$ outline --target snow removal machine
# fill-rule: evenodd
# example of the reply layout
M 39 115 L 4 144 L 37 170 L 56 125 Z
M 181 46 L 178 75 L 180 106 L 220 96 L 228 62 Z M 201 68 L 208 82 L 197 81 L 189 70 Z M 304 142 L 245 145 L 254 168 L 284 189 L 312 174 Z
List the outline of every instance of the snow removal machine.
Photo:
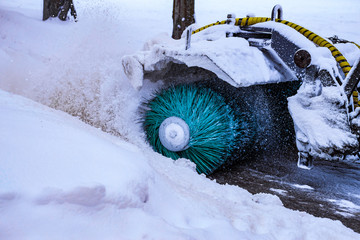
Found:
M 358 162 L 360 127 L 360 112 L 357 89 L 360 78 L 360 46 L 353 42 L 341 39 L 336 36 L 324 38 L 301 26 L 283 19 L 283 12 L 280 5 L 276 5 L 272 10 L 270 18 L 249 16 L 237 19 L 232 13 L 224 20 L 193 30 L 191 26 L 184 31 L 182 40 L 173 40 L 167 36 L 161 35 L 146 43 L 143 50 L 133 55 L 123 56 L 122 63 L 125 73 L 133 86 L 144 94 L 145 99 L 140 108 L 142 125 L 148 141 L 155 151 L 173 159 L 186 158 L 194 162 L 199 173 L 210 174 L 224 164 L 250 158 L 258 152 L 264 152 L 275 158 L 278 153 L 285 154 L 293 148 L 298 166 L 304 168 L 312 168 L 313 159 L 318 159 Z

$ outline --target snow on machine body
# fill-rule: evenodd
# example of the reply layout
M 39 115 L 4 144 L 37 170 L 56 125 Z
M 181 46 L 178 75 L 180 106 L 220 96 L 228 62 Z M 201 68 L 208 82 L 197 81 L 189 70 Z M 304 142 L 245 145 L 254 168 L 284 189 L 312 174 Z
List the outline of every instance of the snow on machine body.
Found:
M 311 168 L 313 157 L 329 160 L 351 158 L 357 160 L 359 130 L 357 90 L 360 74 L 360 48 L 357 44 L 334 37 L 326 39 L 296 24 L 283 20 L 281 7 L 277 4 L 273 9 L 271 18 L 252 17 L 236 18 L 230 14 L 226 20 L 208 25 L 193 31 L 190 26 L 185 33 L 185 40 L 173 40 L 160 37 L 145 45 L 144 50 L 133 55 L 125 56 L 122 61 L 125 72 L 134 87 L 140 90 L 147 80 L 158 83 L 159 88 L 152 99 L 143 104 L 143 126 L 149 142 L 156 151 L 174 159 L 185 157 L 196 163 L 198 172 L 208 174 L 214 171 L 228 159 L 236 160 L 250 157 L 256 151 L 278 152 L 283 151 L 285 145 L 296 145 L 298 153 L 298 167 Z M 345 55 L 350 57 L 348 62 Z

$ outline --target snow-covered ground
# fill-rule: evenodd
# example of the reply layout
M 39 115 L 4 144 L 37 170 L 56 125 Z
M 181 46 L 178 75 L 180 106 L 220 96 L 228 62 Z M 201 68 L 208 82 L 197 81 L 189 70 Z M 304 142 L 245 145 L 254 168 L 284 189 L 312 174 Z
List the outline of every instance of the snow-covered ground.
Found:
M 42 1 L 18 0 L 1 0 L 0 6 L 0 239 L 359 239 L 360 235 L 345 227 L 338 221 L 316 218 L 308 214 L 284 208 L 278 197 L 267 194 L 252 194 L 238 187 L 218 184 L 202 175 L 198 175 L 189 161 L 182 159 L 174 162 L 153 152 L 146 144 L 139 126 L 136 121 L 136 112 L 142 93 L 134 90 L 122 70 L 121 58 L 142 49 L 144 43 L 158 35 L 171 33 L 171 21 L 172 1 L 166 0 L 147 1 L 141 0 L 94 0 L 74 1 L 80 22 L 62 22 L 55 18 L 42 23 Z M 252 12 L 259 16 L 269 16 L 272 6 L 279 2 L 283 6 L 285 19 L 300 24 L 323 36 L 337 36 L 360 43 L 360 32 L 356 31 L 360 22 L 360 2 L 351 0 L 305 1 L 298 3 L 294 1 L 214 1 L 196 0 L 196 16 L 199 26 L 224 19 L 227 13 L 234 12 L 240 17 Z

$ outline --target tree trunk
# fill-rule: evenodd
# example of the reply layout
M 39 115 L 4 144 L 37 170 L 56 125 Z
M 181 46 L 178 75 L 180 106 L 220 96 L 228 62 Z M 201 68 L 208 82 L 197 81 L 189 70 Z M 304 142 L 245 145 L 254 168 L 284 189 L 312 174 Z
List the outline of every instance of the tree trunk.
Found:
M 44 0 L 43 3 L 43 21 L 44 21 L 51 17 L 58 17 L 62 20 L 65 21 L 67 18 L 68 11 L 71 10 L 71 14 L 74 18 L 76 22 L 77 16 L 76 11 L 74 7 L 73 0 Z
M 187 27 L 195 22 L 194 12 L 195 0 L 173 0 L 173 29 L 172 38 L 176 39 L 180 39 L 182 33 L 186 28 Z

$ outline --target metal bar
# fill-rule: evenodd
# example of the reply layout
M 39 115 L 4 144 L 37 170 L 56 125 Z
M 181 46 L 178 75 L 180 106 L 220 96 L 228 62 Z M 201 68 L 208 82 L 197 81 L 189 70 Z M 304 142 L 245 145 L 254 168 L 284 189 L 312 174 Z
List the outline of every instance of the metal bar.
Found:
M 271 21 L 275 21 L 276 15 L 276 11 L 277 13 L 277 18 L 281 20 L 283 20 L 283 11 L 281 5 L 278 4 L 274 6 L 272 10 L 271 19 Z
M 271 33 L 263 32 L 250 32 L 240 31 L 242 32 L 233 33 L 234 38 L 235 37 L 239 37 L 247 39 L 251 38 L 262 39 L 271 39 Z
M 186 36 L 186 43 L 185 50 L 188 50 L 191 46 L 191 39 L 192 31 L 192 27 L 190 27 L 187 29 Z
M 354 65 L 349 73 L 345 79 L 343 83 L 343 87 L 344 91 L 348 98 L 349 100 L 354 90 L 358 84 L 360 80 L 360 58 L 359 58 Z

